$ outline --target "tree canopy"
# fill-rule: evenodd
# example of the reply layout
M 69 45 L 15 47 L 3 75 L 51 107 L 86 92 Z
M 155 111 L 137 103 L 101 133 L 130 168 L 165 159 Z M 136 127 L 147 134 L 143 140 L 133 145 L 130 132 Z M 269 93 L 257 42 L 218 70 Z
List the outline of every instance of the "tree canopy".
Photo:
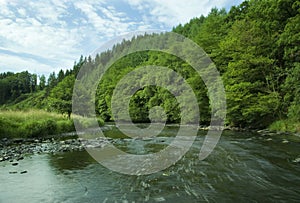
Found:
M 261 128 L 268 126 L 274 121 L 281 119 L 289 119 L 300 121 L 300 33 L 300 1 L 288 0 L 248 0 L 228 10 L 213 8 L 207 16 L 192 19 L 189 23 L 175 27 L 172 31 L 185 36 L 191 39 L 204 49 L 216 65 L 221 74 L 225 86 L 227 102 L 227 125 L 240 127 Z M 0 73 L 0 83 L 1 95 L 0 104 L 11 103 L 17 103 L 28 98 L 21 95 L 28 94 L 34 95 L 38 92 L 43 92 L 42 96 L 32 98 L 39 108 L 46 108 L 70 115 L 73 86 L 76 77 L 83 66 L 92 74 L 95 69 L 100 69 L 115 60 L 115 56 L 126 51 L 128 45 L 141 43 L 147 35 L 132 38 L 116 45 L 110 50 L 97 54 L 94 58 L 81 56 L 79 61 L 75 63 L 72 70 L 60 71 L 57 75 L 53 73 L 49 76 L 47 82 L 44 76 L 39 77 L 40 84 L 37 86 L 37 76 L 28 72 L 16 73 Z M 111 102 L 113 91 L 117 83 L 128 73 L 136 68 L 149 65 L 165 66 L 172 69 L 182 76 L 193 89 L 197 97 L 201 116 L 200 124 L 208 124 L 210 120 L 211 109 L 206 87 L 204 83 L 188 64 L 176 56 L 156 51 L 143 51 L 130 54 L 116 61 L 105 74 L 99 83 L 95 84 L 97 88 L 96 94 L 95 109 L 98 115 L 107 121 L 114 120 L 111 110 Z M 134 122 L 149 122 L 149 112 L 152 107 L 159 106 L 163 108 L 167 115 L 167 122 L 180 122 L 180 113 L 178 103 L 174 97 L 164 88 L 148 86 L 137 91 L 130 100 L 130 116 Z M 79 79 L 93 85 L 97 79 L 97 74 L 91 79 L 82 74 Z M 86 88 L 76 92 L 76 97 L 81 98 L 82 93 L 92 91 Z M 152 38 L 157 46 L 164 47 L 164 42 L 155 39 L 155 33 Z M 175 43 L 171 46 L 174 49 L 178 48 Z

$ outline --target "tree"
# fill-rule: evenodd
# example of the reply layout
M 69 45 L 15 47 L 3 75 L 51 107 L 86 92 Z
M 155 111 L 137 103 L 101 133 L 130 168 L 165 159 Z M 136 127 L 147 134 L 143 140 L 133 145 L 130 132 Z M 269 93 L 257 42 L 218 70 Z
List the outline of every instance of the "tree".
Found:
M 70 75 L 66 77 L 58 84 L 58 85 L 51 90 L 50 94 L 50 98 L 49 98 L 51 106 L 55 110 L 63 114 L 66 113 L 67 113 L 69 120 L 71 115 L 72 109 L 72 102 L 73 88 L 75 80 L 75 79 L 74 75 Z
M 39 89 L 41 90 L 45 89 L 46 85 L 46 79 L 45 75 L 41 75 L 39 78 Z
M 52 72 L 49 76 L 48 78 L 47 85 L 48 88 L 51 89 L 56 86 L 58 82 L 57 83 L 57 78 L 55 72 Z
M 281 106 L 283 118 L 289 117 L 287 118 L 294 119 L 300 116 L 297 114 L 300 102 L 299 93 L 299 75 L 300 53 L 300 26 L 298 22 L 300 21 L 300 2 L 297 10 L 299 10 L 297 15 L 288 19 L 283 32 L 280 37 L 277 43 L 278 45 L 278 49 L 280 53 L 280 63 L 282 64 L 281 75 L 279 82 L 281 84 L 283 84 L 281 89 L 282 99 Z M 297 5 L 295 1 L 295 7 Z
M 57 78 L 57 82 L 60 82 L 64 79 L 65 75 L 64 71 L 61 69 L 58 74 Z
M 246 19 L 237 21 L 234 23 L 226 38 L 221 43 L 221 48 L 222 52 L 226 57 L 229 62 L 223 77 L 225 84 L 228 108 L 227 109 L 227 118 L 229 123 L 234 126 L 244 127 L 248 126 L 255 127 L 264 127 L 270 124 L 275 119 L 279 106 L 279 99 L 274 82 L 274 60 L 269 57 L 270 49 L 272 45 L 266 46 L 262 46 L 267 43 L 263 41 L 267 39 L 269 44 L 273 42 L 256 21 L 248 20 Z

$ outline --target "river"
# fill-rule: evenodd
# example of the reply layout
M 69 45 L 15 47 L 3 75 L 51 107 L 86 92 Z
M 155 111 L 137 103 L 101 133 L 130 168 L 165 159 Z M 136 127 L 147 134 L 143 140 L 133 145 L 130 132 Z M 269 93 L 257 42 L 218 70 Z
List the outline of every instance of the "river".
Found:
M 262 136 L 254 133 L 225 131 L 222 136 L 216 148 L 208 158 L 202 161 L 197 158 L 206 132 L 200 130 L 196 140 L 186 155 L 174 165 L 162 171 L 150 175 L 136 176 L 125 175 L 113 172 L 99 164 L 85 151 L 63 152 L 48 154 L 36 154 L 28 156 L 18 162 L 14 167 L 11 162 L 0 162 L 0 202 L 24 203 L 45 202 L 69 203 L 98 202 L 300 202 L 300 138 L 296 136 L 277 135 L 273 136 Z M 142 141 L 123 139 L 117 139 L 114 145 L 123 150 L 136 154 L 157 151 L 164 148 L 173 139 L 172 135 L 176 132 L 173 127 L 169 127 L 159 137 Z M 118 137 L 118 131 L 113 128 L 106 133 Z M 22 170 L 27 172 L 21 174 Z

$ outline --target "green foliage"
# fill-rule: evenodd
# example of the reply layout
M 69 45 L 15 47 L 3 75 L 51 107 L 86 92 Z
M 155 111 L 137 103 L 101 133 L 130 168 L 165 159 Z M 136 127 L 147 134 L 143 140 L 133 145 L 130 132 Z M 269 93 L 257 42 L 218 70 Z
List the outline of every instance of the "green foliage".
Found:
M 297 133 L 295 132 L 299 133 L 300 131 L 300 122 L 296 122 L 292 120 L 279 120 L 281 121 L 276 121 L 269 126 L 269 129 L 273 131 L 288 132 Z
M 283 87 L 286 91 L 287 92 L 285 96 L 285 102 L 289 102 L 287 103 L 291 105 L 288 108 L 288 118 L 297 122 L 300 122 L 300 75 L 300 63 L 295 63 L 295 65 L 288 76 Z
M 220 42 L 221 53 L 219 57 L 228 63 L 219 64 L 224 66 L 225 72 L 223 76 L 226 88 L 227 102 L 228 106 L 227 113 L 227 117 L 229 125 L 244 127 L 265 127 L 274 121 L 288 115 L 284 108 L 285 103 L 283 100 L 288 91 L 281 89 L 282 81 L 286 80 L 287 70 L 291 68 L 290 61 L 283 55 L 282 50 L 288 48 L 284 45 L 292 41 L 285 42 L 286 38 L 291 29 L 286 29 L 287 32 L 281 33 L 284 27 L 286 22 L 290 22 L 294 18 L 295 12 L 290 13 L 290 16 L 286 14 L 283 18 L 279 18 L 278 15 L 286 12 L 285 9 L 292 9 L 292 1 L 250 1 L 239 7 L 235 7 L 229 12 L 230 26 L 228 33 L 224 39 Z M 282 5 L 284 2 L 287 7 L 283 8 Z M 294 26 L 298 23 L 293 22 Z
M 0 76 L 0 104 L 11 102 L 24 94 L 35 92 L 37 89 L 37 77 L 35 74 L 31 74 L 27 71 L 22 72 L 14 74 L 15 73 L 1 73 Z
M 223 9 L 219 10 L 215 8 L 205 17 L 194 18 L 188 24 L 175 26 L 172 30 L 193 40 L 203 48 L 215 63 L 222 76 L 226 91 L 227 101 L 227 124 L 231 126 L 262 128 L 269 126 L 273 122 L 272 128 L 277 129 L 283 128 L 288 122 L 300 123 L 300 28 L 300 1 L 288 0 L 247 0 L 237 6 L 232 7 L 228 13 Z M 74 64 L 73 70 L 61 71 L 57 74 L 53 73 L 49 76 L 46 85 L 46 77 L 40 76 L 40 85 L 36 85 L 36 75 L 32 75 L 26 72 L 16 74 L 12 73 L 0 74 L 0 104 L 6 104 L 3 108 L 27 109 L 31 106 L 70 115 L 72 104 L 72 95 L 82 105 L 75 114 L 86 116 L 84 112 L 89 112 L 94 106 L 98 116 L 105 121 L 110 121 L 114 120 L 111 110 L 111 100 L 114 89 L 119 81 L 128 73 L 136 68 L 149 65 L 164 66 L 174 70 L 185 79 L 195 92 L 199 106 L 200 112 L 200 124 L 210 124 L 210 113 L 219 114 L 223 112 L 211 112 L 207 89 L 203 82 L 188 64 L 175 56 L 164 53 L 152 51 L 146 51 L 129 54 L 111 64 L 115 56 L 126 52 L 130 44 L 136 47 L 147 48 L 144 40 L 152 40 L 155 45 L 162 48 L 169 47 L 174 51 L 182 51 L 179 46 L 171 39 L 164 41 L 154 35 L 138 36 L 116 45 L 111 49 L 99 54 L 94 58 L 81 56 L 78 62 Z M 129 109 L 131 118 L 135 122 L 149 122 L 149 111 L 154 107 L 161 106 L 167 114 L 167 122 L 180 122 L 180 111 L 178 103 L 172 94 L 163 88 L 147 86 L 136 92 L 130 100 Z M 86 89 L 79 87 L 72 93 L 76 75 L 79 80 L 97 88 L 95 105 L 89 103 L 92 97 L 92 88 Z M 97 69 L 102 69 L 107 65 L 112 65 L 102 78 L 99 84 L 94 84 L 98 79 L 95 73 Z M 38 121 L 37 126 L 53 131 L 60 131 L 59 127 L 54 128 L 50 122 Z M 40 133 L 31 123 L 27 123 L 23 128 L 32 130 L 31 135 Z M 93 77 L 78 75 L 82 66 Z M 0 125 L 14 125 L 6 118 L 0 121 Z M 294 127 L 284 127 L 285 130 L 296 129 L 300 126 Z M 124 90 L 130 86 L 130 80 L 124 86 Z M 68 121 L 60 121 L 61 125 L 68 125 Z M 190 102 L 190 98 L 186 98 L 186 102 Z M 142 81 L 147 78 L 138 78 Z M 184 50 L 188 55 L 189 50 Z
M 75 77 L 72 75 L 69 76 L 65 77 L 60 83 L 51 90 L 49 99 L 50 101 L 50 105 L 57 111 L 63 114 L 66 113 L 68 116 L 69 119 L 72 111 L 72 102 L 73 88 L 75 80 Z
M 56 125 L 55 121 L 51 120 L 45 120 L 41 121 L 31 120 L 26 122 L 22 125 L 20 130 L 22 133 L 24 137 L 41 137 L 51 134 L 49 135 L 53 135 L 57 133 L 56 129 Z
M 73 121 L 69 120 L 64 117 L 60 115 L 43 111 L 34 111 L 0 111 L 0 137 L 15 138 L 25 137 L 30 138 L 37 137 L 41 137 L 49 135 L 56 135 L 61 133 L 74 131 Z
M 72 120 L 68 119 L 69 120 L 64 119 L 66 120 L 60 120 L 56 121 L 57 129 L 57 133 L 71 132 L 75 131 L 75 128 Z

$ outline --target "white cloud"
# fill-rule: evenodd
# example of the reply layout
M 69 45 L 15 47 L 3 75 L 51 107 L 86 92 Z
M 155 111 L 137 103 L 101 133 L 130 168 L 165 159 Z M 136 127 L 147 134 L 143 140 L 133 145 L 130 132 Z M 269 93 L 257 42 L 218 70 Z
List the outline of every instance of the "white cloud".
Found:
M 0 6 L 1 14 L 6 16 L 9 17 L 10 17 L 14 16 L 13 12 L 8 8 L 8 2 L 4 0 L 0 1 Z
M 26 16 L 26 12 L 27 13 L 25 9 L 23 8 L 21 8 L 17 10 L 20 15 L 22 16 Z
M 80 40 L 80 36 L 77 36 L 77 33 L 72 30 L 61 28 L 57 28 L 41 24 L 37 19 L 19 19 L 19 18 L 14 21 L 10 20 L 0 20 L 0 27 L 5 28 L 0 30 L 0 37 L 4 38 L 8 42 L 6 46 L 9 49 L 16 50 L 39 56 L 51 56 L 51 55 L 64 57 L 67 56 L 65 51 L 67 50 L 70 52 L 75 52 L 74 45 Z
M 192 18 L 209 12 L 211 8 L 217 5 L 220 7 L 227 5 L 230 0 L 191 0 L 187 1 L 161 0 L 122 0 L 118 1 L 102 0 L 41 0 L 31 1 L 9 0 L 0 0 L 0 49 L 0 62 L 1 72 L 8 70 L 15 71 L 22 70 L 19 68 L 26 68 L 33 71 L 40 71 L 44 73 L 50 73 L 56 68 L 72 68 L 74 61 L 78 59 L 81 54 L 87 55 L 104 43 L 114 37 L 131 31 L 157 29 L 161 29 L 166 30 L 178 24 L 187 22 Z M 118 3 L 126 4 L 133 9 L 128 11 L 118 7 Z
M 187 23 L 191 19 L 195 17 L 199 17 L 202 15 L 207 15 L 211 9 L 215 7 L 222 8 L 235 3 L 237 4 L 242 2 L 242 0 L 190 0 L 186 1 L 180 0 L 182 1 L 166 0 L 126 0 L 132 7 L 138 9 L 142 13 L 148 10 L 149 14 L 147 12 L 144 16 L 144 21 L 155 22 L 159 22 L 166 25 L 166 26 L 171 27 L 178 25 L 180 23 Z
M 131 23 L 127 22 L 128 18 L 125 18 L 126 14 L 121 12 L 116 12 L 114 8 L 110 5 L 110 9 L 105 8 L 104 5 L 97 3 L 91 4 L 84 2 L 75 2 L 74 4 L 76 8 L 82 11 L 87 18 L 89 23 L 94 27 L 96 32 L 101 33 L 101 35 L 105 35 L 107 37 L 112 37 L 129 31 Z
M 10 62 L 10 67 L 5 60 L 0 63 L 4 63 L 1 68 L 6 67 L 7 70 L 15 68 L 17 70 L 22 67 L 22 68 L 26 67 L 30 69 L 37 66 L 42 67 L 46 67 L 41 71 L 45 71 L 49 73 L 55 68 L 67 65 L 69 66 L 63 68 L 71 68 L 75 59 L 79 58 L 81 53 L 80 46 L 78 46 L 82 39 L 81 34 L 79 29 L 64 27 L 64 22 L 60 21 L 59 16 L 66 10 L 60 9 L 51 4 L 38 2 L 36 4 L 28 3 L 28 5 L 17 5 L 17 11 L 21 16 L 12 15 L 8 17 L 2 13 L 0 15 L 0 46 L 4 49 L 8 50 L 9 52 L 18 54 L 18 56 L 12 55 L 10 57 L 11 61 L 16 62 L 14 67 L 14 63 Z M 38 63 L 35 59 L 39 58 L 44 59 L 45 64 Z M 1 59 L 5 59 L 8 55 L 0 52 Z M 5 4 L 8 9 L 13 10 L 10 3 Z M 34 56 L 34 58 L 28 58 L 28 54 Z M 20 57 L 22 54 L 27 56 Z M 56 67 L 51 66 L 55 63 Z M 24 66 L 20 66 L 23 62 Z M 55 23 L 59 26 L 54 26 Z
M 3 72 L 3 70 L 12 72 L 16 72 L 16 68 L 17 72 L 26 71 L 26 70 L 30 72 L 31 73 L 35 73 L 39 75 L 44 74 L 45 74 L 47 77 L 49 73 L 54 71 L 57 72 L 63 67 L 53 67 L 49 65 L 42 63 L 30 58 L 26 58 L 7 54 L 1 54 L 0 57 L 0 72 Z M 69 66 L 73 64 L 63 64 Z

